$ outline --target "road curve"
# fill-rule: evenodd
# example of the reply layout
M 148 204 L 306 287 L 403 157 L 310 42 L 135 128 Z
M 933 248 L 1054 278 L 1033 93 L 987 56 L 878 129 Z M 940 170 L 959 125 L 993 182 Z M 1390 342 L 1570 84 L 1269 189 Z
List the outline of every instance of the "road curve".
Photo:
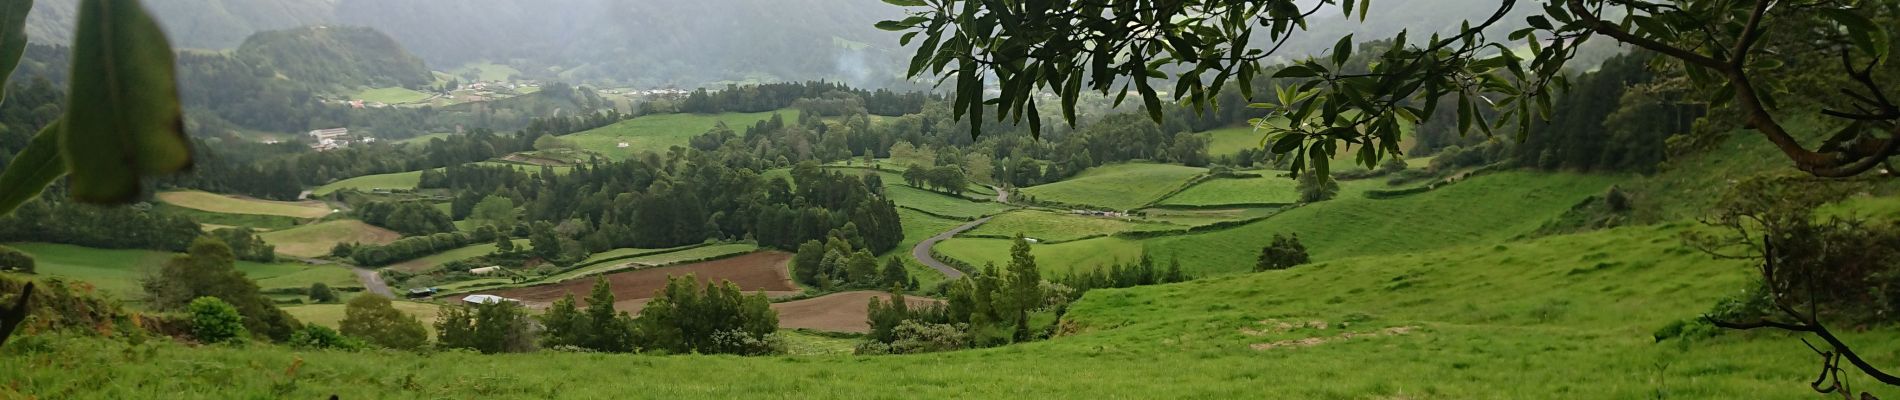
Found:
M 998 193 L 994 200 L 995 202 L 1004 204 L 1008 204 L 1009 195 L 1008 191 L 1001 187 L 993 185 L 989 187 L 994 191 Z
M 379 272 L 373 269 L 351 266 L 359 280 L 368 292 L 391 298 L 395 298 L 393 293 L 383 280 Z
M 957 279 L 963 277 L 964 273 L 934 258 L 931 253 L 931 249 L 939 242 L 950 238 L 957 234 L 970 230 L 988 221 L 992 217 L 983 217 L 952 229 L 920 242 L 912 248 L 912 257 L 919 262 L 942 273 L 949 279 Z

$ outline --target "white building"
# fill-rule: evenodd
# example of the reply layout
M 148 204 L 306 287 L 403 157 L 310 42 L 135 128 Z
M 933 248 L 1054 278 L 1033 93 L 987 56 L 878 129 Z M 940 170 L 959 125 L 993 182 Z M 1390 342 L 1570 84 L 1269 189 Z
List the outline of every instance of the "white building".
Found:
M 463 298 L 464 303 L 476 305 L 485 304 L 492 304 L 502 302 L 520 302 L 517 300 L 494 295 L 482 294 L 478 294 L 474 295 L 470 295 Z
M 499 266 L 489 266 L 487 267 L 475 268 L 469 270 L 469 273 L 477 275 L 485 275 L 493 273 L 498 272 L 503 268 Z

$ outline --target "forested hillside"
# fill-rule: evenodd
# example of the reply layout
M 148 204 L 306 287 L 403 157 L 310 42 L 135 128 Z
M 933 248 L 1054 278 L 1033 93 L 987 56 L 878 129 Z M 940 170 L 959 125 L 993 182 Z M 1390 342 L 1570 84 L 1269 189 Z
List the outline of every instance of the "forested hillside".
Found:
M 313 26 L 283 30 L 259 32 L 246 39 L 236 51 L 236 57 L 256 67 L 274 70 L 291 80 L 318 87 L 325 85 L 385 87 L 419 87 L 433 82 L 435 78 L 421 59 L 406 52 L 401 44 L 374 29 L 358 27 Z

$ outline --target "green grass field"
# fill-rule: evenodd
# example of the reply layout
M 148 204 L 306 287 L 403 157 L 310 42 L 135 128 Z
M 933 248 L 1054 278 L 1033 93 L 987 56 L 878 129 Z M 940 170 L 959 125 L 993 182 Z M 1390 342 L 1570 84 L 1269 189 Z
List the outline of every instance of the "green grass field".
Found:
M 99 291 L 121 300 L 132 301 L 138 299 L 143 292 L 138 283 L 149 270 L 155 270 L 172 257 L 173 253 L 149 250 L 115 249 L 101 249 L 61 244 L 35 243 L 11 243 L 6 245 L 28 253 L 36 259 L 38 273 L 35 278 L 56 277 L 87 282 Z M 260 263 L 240 260 L 235 266 L 265 289 L 282 288 L 305 288 L 320 281 L 335 288 L 360 287 L 352 272 L 341 266 L 308 265 L 294 262 Z
M 1209 138 L 1208 149 L 1208 155 L 1217 158 L 1224 155 L 1234 155 L 1244 149 L 1252 149 L 1259 150 L 1264 148 L 1262 141 L 1266 133 L 1247 126 L 1222 128 L 1205 131 L 1201 133 Z
M 429 398 L 522 397 L 601 398 L 632 394 L 677 397 L 899 397 L 1190 398 L 1406 399 L 1643 398 L 1815 398 L 1803 383 L 1812 378 L 1813 356 L 1799 341 L 1779 333 L 1732 333 L 1700 341 L 1654 343 L 1651 332 L 1674 321 L 1697 317 L 1715 301 L 1740 289 L 1749 272 L 1747 265 L 1715 260 L 1679 245 L 1677 228 L 1653 225 L 1511 243 L 1459 246 L 1402 254 L 1333 260 L 1282 271 L 1219 277 L 1178 284 L 1092 292 L 1069 308 L 1060 338 L 998 348 L 905 356 L 859 357 L 837 355 L 760 357 L 615 355 L 550 352 L 510 355 L 481 355 L 465 352 L 422 353 L 309 351 L 266 345 L 197 347 L 160 341 L 133 348 L 117 341 L 55 337 L 40 341 L 33 351 L 0 352 L 0 362 L 33 367 L 0 369 L 0 381 L 19 382 L 9 390 L 74 398 L 418 397 Z M 1885 328 L 1842 334 L 1880 366 L 1900 362 L 1900 335 Z M 294 311 L 300 318 L 322 324 L 340 305 Z M 1859 388 L 1883 397 L 1900 393 L 1851 372 Z M 799 347 L 840 348 L 790 339 Z
M 368 102 L 378 102 L 393 105 L 420 102 L 428 99 L 433 95 L 400 87 L 389 87 L 385 88 L 366 88 L 353 95 L 352 99 L 359 99 Z
M 455 69 L 452 74 L 458 79 L 461 79 L 460 75 L 465 72 L 475 72 L 479 81 L 508 81 L 511 76 L 520 74 L 520 71 L 508 65 L 497 64 L 490 62 L 478 62 L 476 63 L 469 63 Z
M 1271 207 L 1258 207 L 1254 208 L 1230 208 L 1185 210 L 1181 209 L 1165 209 L 1153 208 L 1142 210 L 1150 220 L 1185 226 L 1201 226 L 1221 222 L 1256 218 L 1270 215 L 1279 212 L 1281 208 Z
M 1022 210 L 1000 214 L 964 235 L 972 235 L 1013 237 L 1018 234 L 1044 241 L 1069 241 L 1086 237 L 1104 235 L 1127 231 L 1170 230 L 1186 229 L 1185 226 L 1125 219 L 1076 215 L 1057 212 L 1033 210 Z
M 282 309 L 303 323 L 320 325 L 335 329 L 346 316 L 346 304 L 333 303 L 331 304 L 311 304 L 284 306 Z M 429 332 L 432 340 L 435 331 L 434 324 L 442 306 L 436 304 L 397 300 L 393 300 L 392 304 L 396 309 L 408 315 L 418 318 Z
M 160 202 L 154 204 L 153 210 L 158 213 L 185 216 L 202 224 L 223 226 L 244 227 L 256 230 L 276 230 L 290 228 L 296 226 L 297 218 L 278 215 L 244 214 L 231 214 L 205 211 Z M 205 227 L 207 231 L 215 228 Z
M 667 265 L 690 261 L 752 252 L 758 250 L 758 246 L 747 243 L 724 243 L 685 250 L 599 263 L 552 276 L 541 280 L 543 282 L 559 282 L 577 278 L 591 274 L 595 274 L 630 268 L 643 268 Z
M 1167 164 L 1128 163 L 1095 167 L 1064 181 L 1025 188 L 1020 191 L 1037 199 L 1072 204 L 1097 206 L 1120 210 L 1128 210 L 1139 208 L 1157 200 L 1186 183 L 1190 179 L 1204 172 L 1205 169 Z
M 433 270 L 446 263 L 483 256 L 495 252 L 498 247 L 493 243 L 484 243 L 450 250 L 416 259 L 390 265 L 389 268 L 409 273 L 419 273 Z M 516 247 L 523 249 L 530 248 L 528 239 L 514 239 L 513 242 Z
M 884 186 L 885 194 L 900 207 L 910 207 L 940 215 L 967 218 L 973 218 L 1000 213 L 1014 207 L 1004 204 L 982 201 L 975 201 L 951 196 L 947 194 L 932 192 L 900 184 L 893 185 L 888 183 Z
M 238 214 L 273 215 L 297 218 L 317 218 L 329 215 L 333 210 L 321 202 L 312 201 L 292 202 L 264 200 L 236 197 L 200 191 L 169 191 L 156 194 L 158 200 L 177 206 L 215 213 Z
M 1379 200 L 1344 194 L 1333 200 L 1292 208 L 1265 220 L 1238 227 L 1199 234 L 1153 238 L 1143 241 L 1157 258 L 1179 257 L 1191 272 L 1201 274 L 1246 271 L 1254 264 L 1258 249 L 1274 234 L 1298 234 L 1315 261 L 1322 261 L 1354 255 L 1387 254 L 1428 249 L 1461 243 L 1490 243 L 1508 240 L 1532 232 L 1589 196 L 1602 194 L 1611 185 L 1626 177 L 1558 173 L 1506 172 L 1478 176 L 1434 191 L 1399 198 Z
M 744 127 L 769 119 L 774 112 L 780 113 L 786 121 L 795 121 L 798 115 L 795 110 L 786 109 L 772 112 L 747 113 L 695 114 L 665 114 L 642 116 L 599 128 L 563 136 L 563 139 L 571 140 L 583 149 L 594 151 L 613 159 L 621 160 L 630 158 L 643 152 L 664 153 L 670 146 L 686 146 L 689 138 L 706 132 L 722 121 L 736 131 L 743 132 Z M 621 143 L 628 143 L 628 148 L 617 147 Z
M 1118 263 L 1131 264 L 1139 260 L 1143 253 L 1144 245 L 1143 241 L 1114 237 L 1100 237 L 1082 240 L 1052 244 L 1035 244 L 1031 246 L 1031 253 L 1038 258 L 1038 267 L 1046 275 L 1058 275 L 1107 267 Z M 936 249 L 942 255 L 963 261 L 979 268 L 991 263 L 1003 269 L 1009 261 L 1009 251 L 1013 240 L 984 238 L 954 238 L 939 243 Z
M 1161 201 L 1160 205 L 1191 206 L 1212 206 L 1246 204 L 1289 204 L 1298 202 L 1300 195 L 1297 182 L 1291 179 L 1277 176 L 1262 176 L 1264 177 L 1235 179 L 1229 178 L 1206 180 Z
M 327 255 L 336 244 L 345 242 L 385 244 L 398 239 L 401 235 L 396 232 L 364 223 L 358 220 L 333 220 L 312 224 L 304 225 L 289 229 L 267 232 L 259 234 L 260 238 L 276 247 L 276 253 L 296 257 L 319 257 Z
M 376 189 L 413 189 L 420 183 L 421 171 L 403 172 L 360 176 L 340 180 L 312 189 L 312 194 L 318 196 L 327 195 L 341 189 L 354 189 L 362 191 L 370 191 Z

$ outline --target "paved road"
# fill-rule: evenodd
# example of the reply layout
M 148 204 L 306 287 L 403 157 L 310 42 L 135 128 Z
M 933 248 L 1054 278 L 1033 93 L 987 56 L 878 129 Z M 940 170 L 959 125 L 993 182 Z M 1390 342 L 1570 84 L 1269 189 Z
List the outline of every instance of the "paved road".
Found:
M 351 266 L 359 280 L 369 292 L 391 298 L 396 298 L 393 293 L 383 280 L 379 273 L 373 269 Z
M 931 249 L 939 242 L 955 235 L 972 229 L 988 221 L 992 217 L 983 217 L 952 229 L 920 242 L 912 248 L 912 255 L 917 261 L 942 273 L 949 279 L 957 279 L 963 277 L 964 273 L 934 258 L 931 254 Z

